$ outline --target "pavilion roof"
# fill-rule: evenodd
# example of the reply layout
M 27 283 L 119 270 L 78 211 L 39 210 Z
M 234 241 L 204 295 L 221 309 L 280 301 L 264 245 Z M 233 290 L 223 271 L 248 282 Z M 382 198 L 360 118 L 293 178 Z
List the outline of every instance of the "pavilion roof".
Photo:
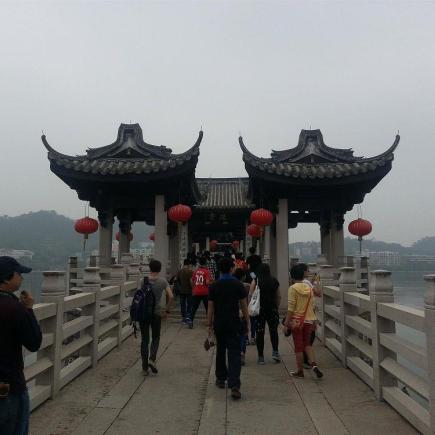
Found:
M 292 149 L 281 151 L 272 151 L 270 158 L 261 158 L 251 153 L 244 144 L 242 136 L 238 140 L 243 153 L 243 159 L 246 165 L 265 173 L 292 178 L 304 179 L 341 178 L 374 172 L 379 168 L 391 163 L 394 158 L 394 152 L 400 140 L 401 136 L 397 135 L 393 144 L 388 150 L 378 156 L 367 158 L 354 156 L 352 149 L 343 149 L 331 148 L 324 144 L 322 133 L 318 130 L 302 130 L 299 139 L 298 145 Z
M 117 139 L 112 144 L 97 148 L 89 148 L 84 155 L 71 156 L 60 153 L 50 146 L 44 134 L 41 139 L 48 152 L 48 158 L 53 165 L 77 172 L 99 175 L 150 174 L 165 171 L 182 166 L 187 162 L 198 159 L 200 145 L 204 133 L 200 131 L 195 144 L 185 152 L 180 154 L 173 154 L 171 149 L 164 146 L 156 146 L 144 142 L 142 131 L 139 124 L 120 124 Z
M 253 208 L 253 205 L 248 198 L 248 192 L 249 178 L 196 178 L 196 182 L 201 193 L 202 200 L 196 205 L 195 209 L 248 209 Z

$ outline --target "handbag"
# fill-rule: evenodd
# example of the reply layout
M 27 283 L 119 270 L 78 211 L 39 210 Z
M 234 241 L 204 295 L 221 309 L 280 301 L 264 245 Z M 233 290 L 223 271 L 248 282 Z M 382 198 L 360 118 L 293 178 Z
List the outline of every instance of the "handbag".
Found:
M 310 291 L 310 295 L 309 297 L 304 311 L 303 314 L 299 313 L 294 313 L 291 318 L 290 323 L 292 325 L 292 329 L 301 329 L 303 326 L 308 308 L 312 297 L 312 291 Z
M 259 315 L 260 311 L 260 289 L 257 282 L 256 288 L 253 293 L 250 301 L 248 307 L 248 312 L 251 317 L 255 317 Z

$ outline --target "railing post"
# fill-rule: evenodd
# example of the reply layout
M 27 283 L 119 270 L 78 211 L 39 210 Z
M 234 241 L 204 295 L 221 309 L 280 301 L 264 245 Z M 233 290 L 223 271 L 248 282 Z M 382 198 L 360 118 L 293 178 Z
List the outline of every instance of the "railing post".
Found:
M 348 328 L 346 324 L 346 315 L 358 315 L 358 308 L 350 305 L 346 305 L 345 300 L 345 292 L 357 292 L 355 271 L 355 267 L 341 267 L 340 270 L 339 286 L 340 292 L 340 307 L 341 339 L 342 355 L 341 353 L 342 364 L 345 368 L 347 365 L 347 357 L 357 353 L 353 352 L 351 346 L 348 346 L 347 340 L 348 334 Z
M 93 317 L 93 325 L 89 328 L 93 340 L 90 344 L 90 354 L 93 368 L 97 365 L 98 361 L 99 326 L 100 320 L 100 301 L 101 279 L 99 273 L 99 267 L 87 267 L 84 269 L 83 282 L 83 291 L 86 292 L 95 294 L 95 303 L 87 306 L 83 308 L 83 314 L 88 315 Z
M 127 266 L 133 262 L 133 254 L 129 253 L 121 253 L 120 264 L 124 265 L 128 265 Z
M 318 316 L 321 323 L 321 339 L 324 346 L 326 345 L 326 340 L 327 336 L 325 326 L 325 304 L 327 296 L 324 295 L 323 291 L 323 287 L 332 285 L 336 285 L 336 281 L 334 278 L 334 268 L 332 265 L 324 264 L 319 264 L 319 271 L 320 283 L 322 294 L 321 300 L 320 315 Z
M 120 346 L 122 342 L 123 316 L 124 310 L 125 290 L 124 283 L 126 280 L 126 269 L 124 265 L 116 264 L 111 265 L 111 276 L 110 274 L 111 285 L 115 285 L 119 286 L 119 309 L 118 314 L 117 345 Z
M 138 263 L 130 263 L 128 267 L 127 268 L 127 280 L 130 281 L 135 281 L 138 283 L 138 287 L 140 285 L 140 281 L 141 277 L 140 276 L 140 264 Z
M 42 327 L 44 333 L 53 333 L 53 345 L 42 351 L 52 362 L 53 366 L 46 374 L 46 382 L 51 385 L 51 396 L 55 397 L 60 389 L 60 374 L 62 366 L 62 349 L 63 335 L 64 313 L 64 299 L 66 291 L 65 275 L 65 271 L 45 271 L 43 274 L 43 280 L 41 286 L 41 294 L 40 299 L 42 303 L 56 303 L 56 316 L 47 320 Z
M 73 269 L 77 269 L 78 267 L 78 262 L 77 257 L 69 257 L 67 269 L 66 280 L 66 290 L 65 294 L 68 295 L 70 294 L 70 290 L 72 286 L 71 283 L 71 279 L 77 279 L 77 273 L 76 271 L 72 272 L 71 270 Z
M 372 332 L 373 368 L 373 377 L 374 391 L 377 399 L 382 400 L 383 395 L 382 388 L 386 386 L 392 386 L 396 385 L 396 381 L 389 373 L 382 369 L 381 364 L 386 357 L 390 357 L 396 360 L 396 354 L 387 349 L 380 344 L 380 334 L 385 333 L 395 333 L 395 322 L 377 315 L 377 307 L 378 303 L 390 303 L 394 302 L 393 285 L 391 276 L 391 272 L 384 270 L 371 271 L 370 288 L 371 324 Z
M 434 274 L 424 276 L 426 283 L 426 290 L 424 299 L 425 305 L 424 307 L 425 319 L 426 349 L 427 355 L 427 371 L 429 386 L 429 410 L 430 426 L 431 430 L 435 430 L 435 345 L 434 347 L 435 339 L 435 274 Z

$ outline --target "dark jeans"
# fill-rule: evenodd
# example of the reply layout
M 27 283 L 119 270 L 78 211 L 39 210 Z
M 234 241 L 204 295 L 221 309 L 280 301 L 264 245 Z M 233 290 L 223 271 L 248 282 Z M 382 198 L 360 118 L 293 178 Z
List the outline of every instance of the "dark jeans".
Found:
M 189 295 L 180 294 L 180 301 L 181 315 L 183 320 L 186 320 L 191 318 L 192 306 L 192 297 L 193 296 Z
M 279 314 L 277 309 L 271 310 L 265 312 L 260 309 L 260 313 L 258 317 L 257 324 L 257 333 L 256 342 L 258 354 L 259 356 L 263 356 L 264 350 L 264 344 L 265 326 L 267 321 L 273 351 L 278 351 L 279 340 L 278 336 Z
M 240 335 L 239 331 L 223 331 L 215 330 L 216 342 L 216 368 L 215 373 L 217 379 L 223 381 L 228 380 L 228 388 L 240 388 L 241 359 L 240 342 Z
M 255 339 L 256 337 L 256 332 L 257 322 L 258 316 L 252 317 L 254 316 L 250 316 L 250 323 L 251 339 Z
M 245 354 L 246 352 L 248 337 L 246 334 L 245 322 L 244 319 L 241 319 L 240 322 L 240 347 L 241 353 Z
M 10 394 L 5 398 L 0 398 L 0 434 L 9 435 L 27 435 L 29 428 L 29 419 L 30 409 L 28 392 L 26 391 L 22 393 Z
M 154 315 L 151 322 L 140 322 L 141 336 L 141 346 L 142 366 L 144 370 L 148 369 L 148 359 L 155 361 L 156 359 L 159 345 L 161 326 L 161 315 Z M 151 346 L 149 346 L 150 338 L 150 327 L 151 329 Z
M 206 313 L 208 309 L 208 295 L 204 295 L 202 296 L 192 296 L 192 304 L 191 321 L 193 322 L 196 312 L 202 300 Z

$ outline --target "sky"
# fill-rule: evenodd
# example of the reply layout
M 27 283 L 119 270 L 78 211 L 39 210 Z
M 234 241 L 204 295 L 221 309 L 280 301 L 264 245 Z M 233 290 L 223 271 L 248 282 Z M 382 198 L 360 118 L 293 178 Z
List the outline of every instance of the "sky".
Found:
M 200 177 L 227 177 L 246 176 L 237 137 L 242 134 L 246 145 L 256 155 L 267 157 L 272 149 L 286 149 L 296 146 L 300 129 L 321 129 L 326 144 L 333 147 L 354 149 L 355 155 L 367 157 L 381 153 L 391 145 L 399 130 L 401 139 L 391 171 L 366 198 L 362 206 L 363 216 L 372 222 L 374 239 L 410 244 L 422 237 L 435 235 L 435 203 L 433 194 L 435 142 L 435 2 L 414 0 L 406 1 L 224 1 L 19 1 L 0 0 L 0 59 L 0 125 L 1 129 L 0 214 L 12 216 L 48 208 L 75 219 L 83 216 L 84 205 L 72 190 L 50 172 L 46 152 L 40 139 L 43 130 L 54 149 L 67 154 L 83 154 L 87 148 L 107 145 L 115 140 L 119 123 L 139 122 L 147 142 L 171 147 L 175 153 L 186 151 L 194 143 L 202 126 L 204 133 L 196 174 Z M 318 225 L 303 225 L 290 232 L 290 241 L 319 240 Z M 346 214 L 346 225 L 358 215 L 354 209 Z

